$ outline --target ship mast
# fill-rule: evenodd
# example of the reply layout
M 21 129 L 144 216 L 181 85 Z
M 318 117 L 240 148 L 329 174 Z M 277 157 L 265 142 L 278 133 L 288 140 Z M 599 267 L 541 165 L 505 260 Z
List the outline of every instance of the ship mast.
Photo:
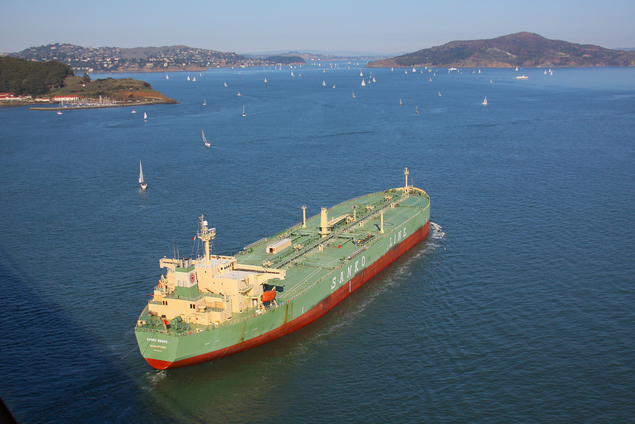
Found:
M 408 178 L 409 172 L 407 166 L 404 171 L 405 181 L 405 186 L 404 191 L 407 192 L 408 192 Z
M 215 238 L 216 228 L 208 229 L 207 225 L 207 221 L 204 220 L 204 216 L 199 217 L 200 230 L 197 234 L 197 237 L 203 241 L 205 246 L 205 264 L 211 264 L 210 257 L 210 240 L 213 240 Z

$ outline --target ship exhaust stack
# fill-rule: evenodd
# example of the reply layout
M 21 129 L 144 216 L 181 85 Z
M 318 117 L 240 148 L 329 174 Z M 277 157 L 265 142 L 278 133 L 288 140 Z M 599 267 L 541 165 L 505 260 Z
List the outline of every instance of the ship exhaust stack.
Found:
M 306 228 L 306 206 L 302 206 L 303 214 L 303 221 L 302 228 Z
M 322 206 L 321 211 L 321 222 L 320 229 L 318 232 L 322 237 L 323 238 L 327 236 L 330 232 L 328 228 L 328 218 L 327 213 L 328 209 Z

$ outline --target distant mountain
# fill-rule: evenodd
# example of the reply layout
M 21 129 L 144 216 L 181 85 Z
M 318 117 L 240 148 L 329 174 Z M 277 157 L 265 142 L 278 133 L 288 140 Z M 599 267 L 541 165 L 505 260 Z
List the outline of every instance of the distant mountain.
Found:
M 297 51 L 290 52 L 284 51 L 277 51 L 253 53 L 244 54 L 247 56 L 254 58 L 264 58 L 272 56 L 297 56 L 307 60 L 377 60 L 392 56 L 392 55 L 368 52 L 342 51 L 336 51 L 330 52 L 314 50 L 308 50 L 301 53 Z
M 635 66 L 635 52 L 628 52 L 608 49 L 593 45 L 581 45 L 558 40 L 550 40 L 536 34 L 527 32 L 518 33 L 487 40 L 455 41 L 439 46 L 421 50 L 392 58 L 368 63 L 366 67 L 394 67 L 435 66 L 473 68 L 480 67 L 584 67 L 607 66 Z
M 16 53 L 10 53 L 9 56 L 40 62 L 45 62 L 54 60 L 71 66 L 77 73 L 90 72 L 154 72 L 177 71 L 202 71 L 208 68 L 225 67 L 237 67 L 269 65 L 270 63 L 264 60 L 251 58 L 233 53 L 229 53 L 183 46 L 145 47 L 132 48 L 102 47 L 96 48 L 57 43 L 36 47 L 32 47 Z

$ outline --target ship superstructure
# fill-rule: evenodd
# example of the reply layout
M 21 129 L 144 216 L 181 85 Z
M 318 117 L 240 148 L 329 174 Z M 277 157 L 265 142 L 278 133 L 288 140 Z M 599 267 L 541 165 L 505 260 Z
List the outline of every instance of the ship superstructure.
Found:
M 204 243 L 204 256 L 197 258 L 160 259 L 160 266 L 168 271 L 161 277 L 147 306 L 139 317 L 135 330 L 141 353 L 152 366 L 159 369 L 178 367 L 211 360 L 257 346 L 296 330 L 314 321 L 428 235 L 430 222 L 430 199 L 423 190 L 408 185 L 408 172 L 405 168 L 405 186 L 348 200 L 307 219 L 306 207 L 302 206 L 302 222 L 271 237 L 259 240 L 245 247 L 235 256 L 212 255 L 211 245 L 216 234 L 201 215 L 197 237 Z

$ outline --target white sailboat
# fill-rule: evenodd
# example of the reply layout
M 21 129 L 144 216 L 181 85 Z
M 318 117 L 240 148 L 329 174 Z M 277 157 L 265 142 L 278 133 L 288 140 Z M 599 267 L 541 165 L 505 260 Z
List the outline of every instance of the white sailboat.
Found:
M 245 117 L 246 116 L 245 107 L 243 104 L 243 109 L 242 116 Z
M 188 75 L 187 77 L 187 81 L 190 81 L 190 77 Z
M 334 83 L 332 87 L 333 89 L 336 88 L 336 86 Z
M 362 80 L 361 85 L 362 86 L 366 86 L 365 80 Z
M 169 75 L 166 75 L 166 79 L 169 79 Z
M 323 79 L 322 86 L 326 86 L 326 84 L 324 80 Z
M 267 83 L 267 78 L 264 78 L 264 82 Z
M 196 81 L 196 77 L 193 77 L 192 81 L 195 82 Z
M 224 87 L 228 87 L 227 83 L 225 81 L 224 83 Z
M 482 103 L 483 105 L 487 105 L 488 104 L 487 99 L 487 98 L 485 95 L 484 101 Z
M 360 76 L 363 77 L 363 73 L 360 69 Z
M 144 111 L 144 120 L 147 120 L 147 115 Z
M 204 132 L 202 129 L 202 137 L 204 144 L 206 147 L 210 147 L 210 143 L 207 140 L 204 134 Z
M 203 105 L 206 105 L 206 100 L 204 97 L 204 100 Z
M 136 114 L 136 111 L 134 110 L 131 111 L 132 114 Z
M 373 83 L 377 82 L 376 81 L 375 77 L 373 77 L 372 80 Z
M 353 91 L 352 93 L 352 98 L 356 98 L 355 94 L 354 93 Z
M 141 161 L 138 161 L 141 163 L 139 164 L 140 168 L 139 181 L 140 187 L 143 191 L 144 190 L 147 188 L 147 184 L 144 180 L 143 174 Z
M 403 105 L 402 100 L 400 97 L 399 104 L 402 105 Z
M 292 72 L 291 71 L 291 76 L 294 77 L 295 77 L 294 73 Z
M 418 108 L 416 105 L 415 109 L 415 113 L 418 114 L 419 113 Z

